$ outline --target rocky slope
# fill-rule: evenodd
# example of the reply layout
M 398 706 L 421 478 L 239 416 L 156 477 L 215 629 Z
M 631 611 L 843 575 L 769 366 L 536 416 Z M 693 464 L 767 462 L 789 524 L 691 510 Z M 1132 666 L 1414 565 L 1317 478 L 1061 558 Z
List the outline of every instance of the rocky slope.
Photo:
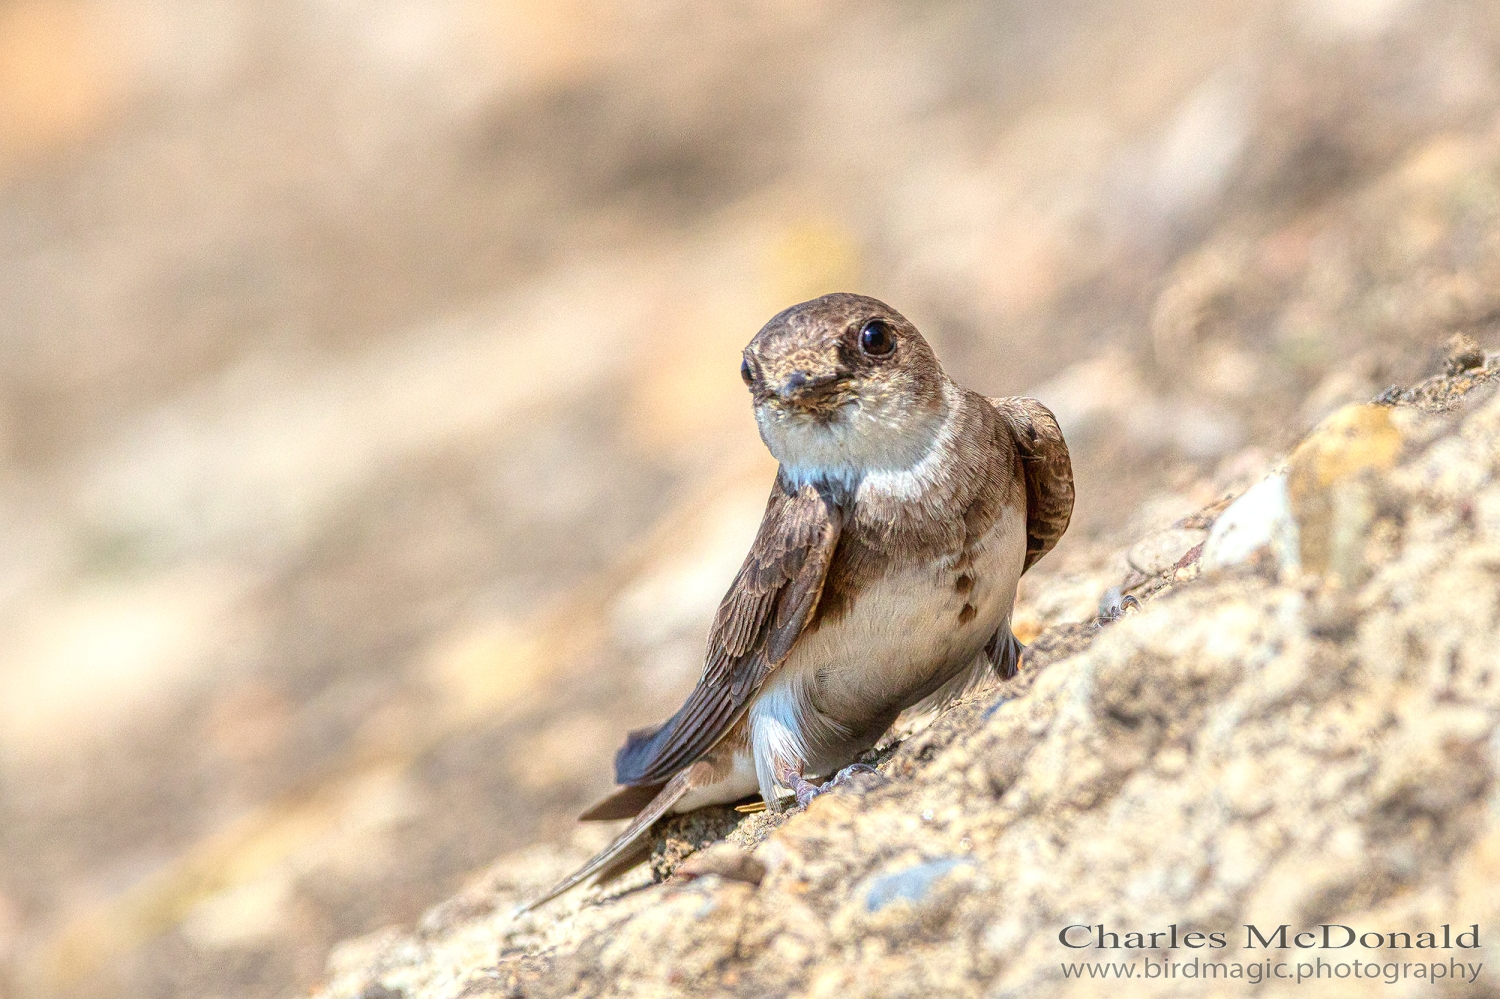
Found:
M 1205 533 L 1216 499 L 1244 491 L 1330 412 L 1439 371 L 1444 341 L 1459 330 L 1500 349 L 1500 32 L 1494 0 L 1067 0 L 566 1 L 18 0 L 0 6 L 0 635 L 0 999 L 275 999 L 319 982 L 331 945 L 418 918 L 498 858 L 533 843 L 568 843 L 578 811 L 606 791 L 618 736 L 674 710 L 694 680 L 712 611 L 758 523 L 771 471 L 737 375 L 741 347 L 776 310 L 826 290 L 860 290 L 886 299 L 918 323 L 956 379 L 989 395 L 1036 394 L 1063 420 L 1080 487 L 1073 529 L 1025 583 L 1018 626 L 1059 661 L 1115 585 L 1145 600 Z M 1240 521 L 1287 537 L 1290 474 Z M 723 817 L 673 834 L 658 870 L 731 822 Z M 1343 572 L 1350 547 L 1327 546 Z
M 605 834 L 584 829 L 567 848 L 537 847 L 509 857 L 410 931 L 388 931 L 341 946 L 332 957 L 325 999 L 482 996 L 701 995 L 768 996 L 1097 995 L 1105 986 L 1076 962 L 1112 961 L 1139 995 L 1291 994 L 1300 974 L 1322 975 L 1317 994 L 1431 994 L 1432 976 L 1456 996 L 1499 993 L 1500 875 L 1500 507 L 1500 367 L 1460 342 L 1445 377 L 1334 413 L 1243 501 L 1212 506 L 1122 553 L 1072 584 L 1115 583 L 1141 605 L 1107 592 L 1122 617 L 1048 627 L 1018 679 L 971 695 L 881 753 L 882 782 L 829 794 L 792 817 L 705 812 L 667 826 L 650 869 L 521 916 L 513 909 L 587 854 Z M 1296 941 L 1320 944 L 1325 923 L 1336 946 L 1349 926 L 1371 945 L 1299 949 Z M 1122 948 L 1095 948 L 1101 923 Z M 1274 945 L 1246 947 L 1249 923 Z M 1416 948 L 1431 931 L 1438 949 Z

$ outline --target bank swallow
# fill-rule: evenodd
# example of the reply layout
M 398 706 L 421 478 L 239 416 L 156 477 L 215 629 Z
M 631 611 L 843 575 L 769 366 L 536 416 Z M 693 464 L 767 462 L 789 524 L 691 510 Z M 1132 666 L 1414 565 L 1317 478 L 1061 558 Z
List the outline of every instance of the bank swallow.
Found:
M 904 708 L 956 692 L 987 669 L 1007 678 L 1018 668 L 1021 647 L 1009 627 L 1019 577 L 1056 544 L 1069 523 L 1074 495 L 1069 453 L 1052 412 L 1032 398 L 984 398 L 947 378 L 927 342 L 905 318 L 877 299 L 834 293 L 790 308 L 771 318 L 745 349 L 741 368 L 763 441 L 780 465 L 757 537 L 712 622 L 702 676 L 682 707 L 664 724 L 630 733 L 614 764 L 621 789 L 581 816 L 584 820 L 633 819 L 610 846 L 528 908 L 544 903 L 589 878 L 607 881 L 640 861 L 649 849 L 648 831 L 661 817 L 759 794 L 770 808 L 781 809 L 784 788 L 804 807 L 822 789 L 807 778 L 835 775 L 876 743 Z

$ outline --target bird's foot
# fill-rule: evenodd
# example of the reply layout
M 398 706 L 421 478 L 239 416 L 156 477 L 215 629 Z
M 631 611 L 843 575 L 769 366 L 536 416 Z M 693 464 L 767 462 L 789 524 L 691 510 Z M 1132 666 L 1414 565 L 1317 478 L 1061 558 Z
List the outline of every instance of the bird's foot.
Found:
M 1141 603 L 1134 595 L 1121 593 L 1119 587 L 1111 587 L 1101 598 L 1095 624 L 1099 629 L 1122 618 L 1129 609 L 1141 609 Z
M 822 789 L 813 784 L 804 777 L 801 767 L 794 767 L 789 765 L 782 768 L 778 778 L 782 784 L 793 792 L 799 808 L 805 809 L 817 795 L 821 793 Z
M 880 774 L 873 765 L 862 763 L 854 763 L 837 772 L 833 778 L 820 789 L 825 791 L 831 788 L 850 784 L 857 778 L 867 776 L 875 778 L 869 782 L 872 787 L 880 787 L 890 783 L 889 779 Z
M 783 768 L 780 778 L 782 784 L 792 790 L 799 808 L 806 809 L 814 798 L 835 788 L 848 785 L 857 778 L 866 775 L 874 775 L 881 785 L 889 782 L 870 764 L 856 763 L 842 769 L 820 786 L 808 781 L 798 769 L 791 767 Z

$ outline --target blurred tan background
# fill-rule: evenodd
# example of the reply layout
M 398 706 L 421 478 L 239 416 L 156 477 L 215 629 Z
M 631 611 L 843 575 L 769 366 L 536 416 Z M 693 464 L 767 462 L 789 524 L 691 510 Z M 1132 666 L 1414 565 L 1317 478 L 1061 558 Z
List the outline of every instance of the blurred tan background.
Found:
M 1166 489 L 1201 503 L 1252 473 L 1332 407 L 1433 371 L 1456 330 L 1500 347 L 1500 9 L 1490 0 L 843 0 L 0 0 L 0 996 L 289 996 L 317 980 L 333 941 L 417 916 L 503 850 L 568 833 L 574 813 L 606 788 L 619 737 L 673 709 L 696 677 L 706 624 L 754 529 L 771 475 L 736 371 L 740 347 L 780 307 L 834 289 L 887 299 L 925 329 L 953 376 L 991 394 L 1035 392 L 1059 412 L 1079 466 L 1079 515 L 1051 570 L 1172 511 L 1149 500 Z M 1047 562 L 1022 594 L 1031 625 L 1090 614 L 1097 592 L 1043 593 Z

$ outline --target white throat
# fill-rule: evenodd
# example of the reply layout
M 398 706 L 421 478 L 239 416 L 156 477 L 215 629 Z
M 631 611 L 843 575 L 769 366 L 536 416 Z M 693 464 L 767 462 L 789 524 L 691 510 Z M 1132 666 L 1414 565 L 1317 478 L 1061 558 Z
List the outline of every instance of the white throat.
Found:
M 939 461 L 943 446 L 955 431 L 962 390 L 944 378 L 942 409 L 936 413 L 902 413 L 894 406 L 849 406 L 837 420 L 825 423 L 774 412 L 767 407 L 758 408 L 756 414 L 762 438 L 794 488 L 810 482 L 840 483 L 852 489 L 871 476 L 903 478 L 918 474 L 922 465 Z

